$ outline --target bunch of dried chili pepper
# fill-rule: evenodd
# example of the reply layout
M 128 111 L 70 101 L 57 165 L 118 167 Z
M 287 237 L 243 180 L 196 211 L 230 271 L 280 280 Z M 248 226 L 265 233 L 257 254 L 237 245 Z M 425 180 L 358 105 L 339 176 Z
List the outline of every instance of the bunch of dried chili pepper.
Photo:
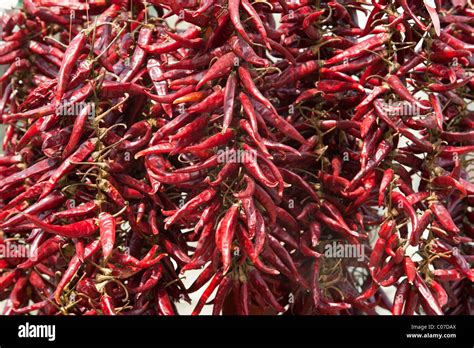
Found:
M 0 298 L 9 300 L 5 314 L 130 314 L 177 315 L 176 303 L 202 290 L 192 314 L 199 314 L 211 300 L 213 314 L 377 314 L 387 310 L 395 314 L 471 314 L 469 287 L 474 278 L 472 263 L 472 212 L 474 189 L 469 172 L 473 114 L 468 107 L 472 100 L 472 10 L 465 1 L 435 1 L 436 9 L 424 2 L 384 1 L 364 4 L 341 0 L 315 4 L 307 0 L 283 0 L 251 3 L 247 0 L 161 1 L 87 1 L 73 0 L 60 3 L 38 0 L 24 0 L 23 7 L 3 17 L 0 63 L 9 65 L 3 78 L 0 114 L 6 129 L 0 166 L 0 226 L 3 244 L 19 243 L 32 253 L 1 259 Z M 200 273 L 192 285 L 182 280 L 193 269 Z

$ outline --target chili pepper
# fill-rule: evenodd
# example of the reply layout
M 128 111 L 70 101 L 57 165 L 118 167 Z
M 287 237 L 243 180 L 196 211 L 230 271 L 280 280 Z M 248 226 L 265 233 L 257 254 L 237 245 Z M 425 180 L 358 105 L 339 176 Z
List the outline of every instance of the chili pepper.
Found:
M 388 186 L 392 180 L 393 179 L 394 171 L 390 168 L 385 170 L 380 186 L 379 191 L 378 203 L 380 207 L 383 204 L 385 191 Z
M 43 212 L 47 210 L 56 208 L 62 204 L 66 201 L 66 197 L 62 194 L 57 193 L 53 193 L 38 201 L 27 208 L 21 213 L 14 216 L 6 221 L 0 223 L 0 228 L 5 228 L 13 226 L 23 221 L 26 217 L 22 213 L 35 214 L 41 212 Z
M 34 176 L 42 173 L 52 168 L 56 165 L 57 161 L 47 158 L 19 172 L 9 176 L 0 180 L 0 186 L 3 187 L 10 186 L 14 184 L 22 181 Z
M 260 182 L 264 185 L 268 187 L 274 187 L 278 186 L 278 182 L 271 181 L 264 173 L 258 163 L 255 157 L 257 156 L 245 156 L 244 160 L 243 158 L 243 163 L 246 169 L 253 178 Z M 254 154 L 255 154 L 254 150 L 249 150 Z
M 13 308 L 13 312 L 16 314 L 26 314 L 31 312 L 40 310 L 45 307 L 50 303 L 48 300 L 42 300 L 44 301 L 37 302 L 32 304 L 25 307 L 19 308 Z
M 168 229 L 171 225 L 193 212 L 201 206 L 206 203 L 212 200 L 215 196 L 217 192 L 211 188 L 206 190 L 205 190 L 200 193 L 190 200 L 176 211 L 173 215 L 165 219 L 165 229 Z
M 168 255 L 163 253 L 162 253 L 153 258 L 153 254 L 155 253 L 157 246 L 155 245 L 144 258 L 137 263 L 136 266 L 140 268 L 148 268 L 156 264 L 162 260 Z M 166 248 L 166 243 L 165 246 Z
M 232 286 L 233 281 L 231 277 L 229 276 L 225 276 L 220 283 L 214 300 L 213 311 L 213 315 L 218 315 L 221 311 L 226 297 L 230 291 Z
M 252 287 L 254 287 L 267 303 L 270 305 L 276 310 L 280 312 L 284 312 L 285 310 L 278 302 L 275 297 L 270 290 L 258 270 L 252 268 L 248 273 L 250 282 Z
M 157 307 L 162 315 L 176 315 L 176 311 L 168 295 L 164 289 L 156 289 L 155 293 L 156 295 L 156 301 Z
M 21 59 L 25 57 L 25 51 L 21 49 L 19 49 L 17 50 L 11 51 L 10 53 L 0 56 L 0 64 L 3 65 L 10 64 L 17 60 L 17 59 Z
M 262 41 L 264 42 L 268 49 L 272 49 L 268 41 L 268 39 L 265 27 L 259 15 L 251 3 L 247 0 L 241 0 L 241 4 L 244 9 L 248 14 L 250 18 L 250 19 L 254 24 L 261 37 Z
M 266 138 L 262 138 L 262 143 L 267 149 L 283 152 L 288 152 L 299 157 L 302 157 L 302 154 L 298 151 L 292 147 L 284 144 L 272 141 Z
M 213 277 L 215 273 L 215 271 L 212 264 L 210 264 L 201 272 L 193 283 L 187 290 L 188 293 L 192 293 L 196 291 L 206 284 Z
M 414 55 L 408 60 L 397 70 L 396 75 L 400 77 L 403 76 L 420 64 L 426 59 L 426 57 L 424 53 L 419 53 L 421 54 L 416 54 Z
M 24 44 L 20 41 L 11 41 L 5 43 L 0 46 L 0 56 L 3 56 L 21 47 Z
M 312 60 L 297 65 L 293 65 L 288 67 L 280 78 L 272 84 L 275 87 L 280 87 L 287 84 L 293 83 L 307 77 L 312 75 L 320 69 L 320 62 L 317 60 Z M 326 85 L 328 89 L 330 87 Z M 299 102 L 298 98 L 296 102 Z
M 151 41 L 152 35 L 152 30 L 147 27 L 142 27 L 140 30 L 137 42 L 137 46 L 130 60 L 130 66 L 125 70 L 121 73 L 120 80 L 123 82 L 127 82 L 137 73 L 141 66 L 144 62 L 146 58 L 146 52 L 140 47 L 147 45 Z
M 236 89 L 237 79 L 236 75 L 232 74 L 228 77 L 225 88 L 224 101 L 224 109 L 223 130 L 223 134 L 227 129 L 231 125 L 234 108 L 235 92 Z
M 230 18 L 235 29 L 242 37 L 244 40 L 251 44 L 252 43 L 240 20 L 240 15 L 239 11 L 240 1 L 238 0 L 229 0 L 228 7 Z
M 274 114 L 278 115 L 277 111 L 268 99 L 264 97 L 255 85 L 252 79 L 250 72 L 240 65 L 238 69 L 240 80 L 244 88 L 249 94 L 268 108 Z
M 160 42 L 156 44 L 139 44 L 139 47 L 148 53 L 156 55 L 161 54 L 168 53 L 178 49 L 182 46 L 182 42 L 177 41 L 173 40 L 171 41 Z M 198 29 L 194 27 L 191 27 L 182 34 L 180 35 L 182 39 L 192 39 L 196 38 L 199 33 Z
M 196 92 L 193 92 L 188 94 L 173 101 L 173 104 L 187 103 L 189 102 L 193 103 L 202 101 L 207 95 L 208 97 L 208 91 L 200 91 Z
M 59 305 L 60 303 L 60 297 L 63 290 L 67 285 L 73 278 L 81 266 L 81 262 L 77 256 L 73 256 L 69 263 L 67 270 L 63 274 L 61 279 L 58 284 L 54 293 L 54 298 Z M 84 252 L 84 259 L 87 260 L 98 251 L 99 247 L 99 242 L 100 241 L 96 240 L 87 245 Z
M 309 286 L 301 277 L 293 260 L 287 250 L 281 245 L 279 241 L 272 236 L 268 235 L 269 244 L 272 249 L 275 253 L 289 269 L 296 280 L 304 286 L 309 288 Z
M 100 300 L 101 310 L 104 315 L 111 315 L 113 316 L 117 314 L 113 304 L 112 298 L 108 295 L 106 294 L 103 294 Z
M 257 55 L 253 49 L 246 41 L 242 40 L 240 36 L 233 36 L 229 38 L 228 42 L 233 51 L 237 56 L 245 61 L 257 66 L 261 66 L 266 67 L 270 66 L 270 62 L 268 60 L 261 57 Z
M 13 308 L 17 308 L 24 304 L 26 297 L 26 287 L 28 283 L 29 276 L 20 276 L 16 281 L 10 293 L 10 299 Z
M 42 221 L 35 216 L 27 213 L 23 213 L 24 217 L 26 218 L 40 228 L 50 233 L 55 234 L 66 237 L 73 238 L 87 237 L 94 233 L 97 229 L 94 219 L 88 219 L 70 224 L 62 226 L 58 225 L 54 225 L 48 224 Z
M 448 84 L 437 83 L 429 84 L 428 87 L 431 91 L 436 92 L 443 92 L 457 88 L 462 87 L 469 83 L 473 81 L 472 77 L 468 76 L 468 77 L 459 80 Z
M 272 125 L 276 127 L 280 132 L 304 145 L 309 142 L 287 121 L 276 113 L 271 112 L 265 108 L 261 107 L 256 110 L 262 115 L 264 119 Z
M 245 197 L 240 199 L 246 218 L 248 233 L 250 234 L 250 238 L 254 238 L 256 233 L 257 227 L 257 214 L 253 198 L 249 197 Z M 255 193 L 255 184 L 253 184 L 253 190 Z M 252 257 L 252 253 L 248 254 Z
M 333 80 L 327 79 L 329 80 L 323 80 L 319 81 L 316 85 L 318 90 L 323 92 L 324 93 L 337 93 L 352 90 L 359 91 L 357 92 L 363 93 L 364 91 L 363 87 L 358 83 L 354 82 L 340 82 L 337 80 Z
M 393 147 L 393 144 L 389 141 L 383 140 L 379 144 L 377 148 L 373 159 L 368 162 L 367 166 L 358 172 L 354 177 L 350 183 L 348 187 L 344 188 L 346 192 L 351 191 L 361 182 L 364 177 L 373 171 L 375 167 L 379 165 L 382 160 L 387 156 Z
M 189 146 L 183 149 L 182 152 L 190 152 L 194 153 L 210 149 L 228 143 L 229 140 L 233 139 L 234 135 L 234 131 L 229 129 L 220 133 L 218 133 L 206 139 L 202 142 L 198 144 Z
M 193 16 L 198 15 L 204 14 L 209 8 L 213 6 L 214 2 L 214 0 L 206 0 L 204 1 L 203 1 L 199 8 L 195 11 L 195 15 L 194 13 Z
M 224 100 L 224 94 L 221 88 L 220 87 L 203 100 L 200 102 L 190 107 L 187 111 L 189 114 L 198 113 L 204 113 L 211 112 L 221 106 Z
M 435 314 L 438 315 L 442 315 L 443 313 L 438 302 L 434 297 L 430 290 L 426 284 L 420 276 L 419 273 L 416 273 L 414 281 L 414 284 L 420 294 L 424 300 L 429 309 Z
M 229 270 L 231 261 L 231 254 L 232 240 L 235 232 L 238 214 L 239 212 L 239 205 L 233 204 L 228 210 L 224 216 L 219 222 L 216 229 L 216 245 L 221 253 L 222 254 L 223 272 L 224 276 Z
M 199 314 L 206 303 L 207 300 L 212 293 L 215 289 L 220 283 L 222 279 L 223 275 L 220 272 L 215 274 L 211 281 L 211 282 L 204 292 L 201 296 L 198 302 L 191 315 L 197 315 Z
M 91 104 L 87 104 L 80 112 L 79 115 L 75 118 L 73 130 L 67 144 L 64 148 L 63 153 L 63 158 L 69 157 L 72 151 L 75 149 L 79 142 L 81 137 L 85 130 L 85 125 L 90 114 L 91 116 L 92 108 Z
M 64 56 L 64 52 L 58 48 L 35 41 L 30 41 L 28 44 L 28 48 L 34 53 L 44 56 L 49 60 L 55 64 L 59 66 L 61 66 L 61 61 L 63 60 Z
M 221 184 L 223 180 L 224 180 L 228 177 L 233 173 L 235 173 L 240 166 L 240 164 L 233 162 L 227 162 L 223 167 L 218 174 L 216 180 L 212 181 L 213 182 L 209 181 L 210 186 L 217 186 Z
M 410 290 L 410 286 L 407 280 L 403 280 L 397 287 L 397 289 L 394 296 L 394 301 L 392 309 L 392 314 L 395 315 L 401 315 L 402 313 L 403 307 L 407 299 L 408 294 Z
M 238 280 L 234 280 L 232 292 L 233 292 L 234 305 L 236 308 L 236 312 L 241 315 L 249 315 L 250 312 L 249 307 L 249 290 L 247 282 L 241 282 Z
M 38 196 L 42 193 L 45 186 L 46 182 L 39 182 L 32 186 L 27 189 L 22 193 L 14 198 L 7 204 L 2 208 L 5 211 L 11 209 L 21 203 L 27 200 Z
M 297 279 L 295 278 L 290 270 L 283 262 L 274 251 L 270 248 L 264 248 L 266 249 L 262 250 L 261 255 L 266 262 L 267 262 L 276 269 L 282 274 L 293 282 L 297 283 Z
M 442 30 L 439 36 L 440 40 L 441 40 L 450 46 L 456 49 L 463 50 L 468 50 L 466 51 L 474 52 L 474 45 L 466 43 L 456 38 L 448 33 L 446 32 L 448 31 Z
M 384 252 L 385 247 L 386 243 L 386 240 L 382 238 L 378 238 L 372 250 L 372 252 L 370 256 L 369 264 L 368 265 L 371 272 L 372 276 L 378 272 L 376 272 L 380 267 L 381 263 L 383 260 L 385 255 Z
M 268 41 L 272 49 L 276 51 L 282 55 L 286 59 L 291 63 L 295 65 L 296 61 L 292 53 L 282 45 L 276 41 L 275 41 L 269 37 Z M 266 26 L 265 28 L 268 34 L 269 30 L 270 29 Z
M 90 155 L 96 146 L 96 139 L 93 138 L 86 141 L 80 145 L 76 151 L 72 154 L 61 164 L 50 178 L 48 182 L 47 186 L 44 190 L 40 198 L 43 198 L 51 192 L 58 181 L 71 170 L 74 165 L 74 162 L 78 162 L 82 161 Z
M 289 185 L 285 183 L 278 167 L 271 161 L 257 152 L 256 155 L 257 159 L 260 159 L 265 167 L 268 168 L 271 173 L 271 175 L 275 178 L 277 183 L 278 189 L 277 193 L 279 197 L 282 197 L 283 195 L 284 188 L 288 186 Z M 246 144 L 243 144 L 242 147 L 245 151 L 247 151 L 251 153 L 255 151 Z
M 219 78 L 228 74 L 234 65 L 236 57 L 233 52 L 229 52 L 220 57 L 211 67 L 206 73 L 196 86 L 196 90 L 200 89 L 203 85 L 209 81 Z
M 325 215 L 321 212 L 320 211 L 316 211 L 314 215 L 315 215 L 315 217 L 319 222 L 323 223 L 329 227 L 333 230 L 342 234 L 346 236 L 346 237 L 361 238 L 361 235 L 356 232 L 349 229 L 343 226 L 341 226 L 339 222 Z
M 377 284 L 373 282 L 372 282 L 370 286 L 361 294 L 356 298 L 355 297 L 355 301 L 362 301 L 367 299 L 371 297 L 376 293 L 379 288 Z
M 464 277 L 461 272 L 455 269 L 435 269 L 433 272 L 434 276 L 438 279 L 442 281 L 455 281 L 460 280 Z
M 416 267 L 414 263 L 410 257 L 409 256 L 405 256 L 403 260 L 404 260 L 403 265 L 405 272 L 406 276 L 407 274 L 407 279 L 410 284 L 414 284 L 413 283 L 416 273 Z
M 439 100 L 434 94 L 429 94 L 429 98 L 434 111 L 435 112 L 436 120 L 438 128 L 442 130 L 443 128 L 443 122 L 444 118 Z
M 383 85 L 381 86 L 375 86 L 371 93 L 360 102 L 355 108 L 356 112 L 352 118 L 352 120 L 357 120 L 367 112 L 369 107 L 376 98 L 390 89 L 389 88 L 388 86 Z M 378 104 L 373 105 L 377 107 Z
M 71 218 L 80 217 L 84 216 L 97 210 L 98 206 L 97 202 L 93 201 L 91 201 L 69 209 L 57 212 L 54 213 L 54 217 L 57 219 Z
M 19 155 L 14 155 L 12 156 L 1 156 L 0 159 L 0 165 L 6 165 L 13 164 L 21 162 L 21 156 Z
M 461 155 L 472 152 L 474 151 L 474 145 L 464 146 L 445 146 L 441 145 L 439 149 L 440 153 L 440 156 L 445 157 L 452 158 L 454 154 Z
M 382 286 L 385 287 L 390 286 L 396 283 L 400 278 L 403 274 L 403 269 L 401 265 L 395 263 L 393 257 L 377 274 L 374 280 Z
M 406 301 L 405 300 L 405 305 L 403 315 L 413 315 L 415 311 L 418 307 L 419 306 L 418 299 L 418 293 L 416 289 L 412 287 L 409 292 Z
M 443 204 L 439 202 L 433 202 L 430 206 L 431 211 L 439 222 L 445 228 L 450 232 L 455 233 L 459 233 L 460 231 L 459 229 L 453 221 L 450 215 L 450 214 Z
M 161 143 L 140 151 L 135 154 L 135 159 L 137 159 L 144 156 L 154 154 L 160 154 L 169 153 L 173 150 L 175 146 L 168 142 L 166 143 Z
M 69 82 L 70 75 L 79 56 L 86 43 L 86 35 L 84 31 L 80 31 L 74 38 L 70 43 L 65 53 L 58 76 L 58 80 L 56 94 L 56 102 L 60 102 Z
M 245 251 L 250 258 L 256 268 L 263 272 L 274 275 L 280 274 L 279 271 L 271 267 L 264 265 L 262 261 L 259 258 L 259 253 L 256 252 L 254 247 L 246 230 L 241 224 L 238 224 L 237 231 L 237 237 L 240 245 Z
M 17 264 L 17 268 L 22 269 L 26 269 L 31 268 L 37 264 L 43 261 L 50 256 L 59 251 L 60 247 L 64 244 L 64 239 L 60 236 L 56 236 L 49 239 L 39 246 L 34 257 L 30 258 L 26 261 L 18 265 Z
M 394 91 L 403 99 L 424 110 L 429 109 L 417 99 L 413 97 L 411 93 L 408 90 L 403 84 L 399 78 L 395 75 L 391 75 L 387 78 L 387 82 Z
M 397 192 L 393 191 L 391 193 L 391 197 L 394 204 L 398 206 L 404 210 L 409 216 L 412 222 L 412 231 L 416 231 L 418 227 L 418 220 L 417 215 L 412 206 L 408 201 L 405 196 Z
M 246 94 L 240 92 L 239 96 L 244 112 L 247 116 L 248 117 L 254 131 L 257 132 L 259 128 L 258 123 L 258 119 L 255 111 L 249 98 Z
M 208 65 L 214 55 L 210 53 L 208 54 L 201 55 L 188 59 L 184 59 L 178 62 L 172 64 L 168 64 L 164 67 L 169 70 L 174 69 L 195 69 Z
M 110 256 L 113 250 L 115 239 L 115 235 L 116 223 L 114 217 L 108 213 L 101 213 L 99 216 L 100 241 L 102 248 L 104 260 L 107 260 Z
M 332 219 L 334 219 L 340 223 L 343 227 L 349 230 L 349 228 L 344 220 L 343 216 L 342 216 L 340 211 L 331 203 L 327 200 L 325 200 L 321 202 L 321 207 L 330 215 Z
M 325 61 L 323 65 L 327 66 L 344 61 L 346 59 L 350 59 L 354 58 L 359 57 L 369 51 L 381 45 L 389 39 L 390 35 L 384 32 L 384 33 L 377 34 L 367 39 L 356 44 L 348 49 L 345 50 L 339 54 Z
M 10 65 L 10 67 L 2 74 L 4 75 L 0 77 L 0 82 L 2 82 L 6 79 L 10 77 L 11 75 L 17 71 L 21 71 L 26 69 L 30 67 L 30 63 L 28 60 L 24 59 L 19 59 Z
M 255 258 L 258 257 L 263 250 L 265 245 L 266 235 L 266 228 L 265 221 L 263 218 L 262 214 L 256 208 L 255 213 L 255 227 L 254 244 L 255 242 L 254 250 Z M 248 226 L 249 228 L 252 226 Z
M 2 291 L 11 285 L 16 280 L 20 273 L 19 269 L 15 269 L 8 272 L 5 272 L 0 278 L 0 291 Z
M 208 120 L 208 115 L 202 115 L 200 116 L 195 118 L 193 121 L 186 125 L 181 128 L 179 133 L 175 135 L 169 137 L 172 142 L 176 142 L 184 138 L 186 138 L 190 136 L 190 135 L 193 131 L 197 131 L 201 129 L 207 124 Z
M 171 81 L 169 85 L 171 88 L 175 88 L 178 86 L 182 86 L 195 85 L 206 75 L 207 71 L 202 71 L 192 74 L 188 74 L 187 76 L 180 78 L 175 79 Z M 207 95 L 208 90 L 207 92 L 206 90 L 198 92 L 194 91 L 195 88 L 193 86 L 193 91 L 191 95 L 198 96 L 203 95 L 201 96 Z
M 146 271 L 145 272 L 142 277 L 142 281 L 141 281 L 139 286 L 134 288 L 130 288 L 130 293 L 134 294 L 139 293 L 143 293 L 148 291 L 154 288 L 158 283 L 162 275 L 162 267 L 159 265 L 155 266 L 154 266 Z
M 448 296 L 446 292 L 443 287 L 439 283 L 434 280 L 430 280 L 429 285 L 435 294 L 438 303 L 441 308 L 445 306 L 447 304 L 448 300 Z
M 213 246 L 211 233 L 213 225 L 207 223 L 204 227 L 195 250 L 192 258 L 190 262 L 188 262 L 181 270 L 181 274 L 188 270 L 193 269 L 197 269 L 204 265 L 209 259 L 212 255 L 210 254 L 215 250 L 211 250 Z
M 84 243 L 82 240 L 78 239 L 74 239 L 74 241 L 75 251 L 77 256 L 81 262 L 81 263 L 84 262 L 84 252 L 85 248 Z
M 457 180 L 452 177 L 452 176 L 445 175 L 443 176 L 438 176 L 434 178 L 433 177 L 432 183 L 431 181 L 432 186 L 436 187 L 455 188 L 462 193 L 463 196 L 467 195 L 467 191 L 465 187 Z
M 261 186 L 257 184 L 255 187 L 254 195 L 255 197 L 258 201 L 265 209 L 268 215 L 271 224 L 274 224 L 276 220 L 277 216 L 277 211 L 275 203 L 271 197 L 269 195 Z

